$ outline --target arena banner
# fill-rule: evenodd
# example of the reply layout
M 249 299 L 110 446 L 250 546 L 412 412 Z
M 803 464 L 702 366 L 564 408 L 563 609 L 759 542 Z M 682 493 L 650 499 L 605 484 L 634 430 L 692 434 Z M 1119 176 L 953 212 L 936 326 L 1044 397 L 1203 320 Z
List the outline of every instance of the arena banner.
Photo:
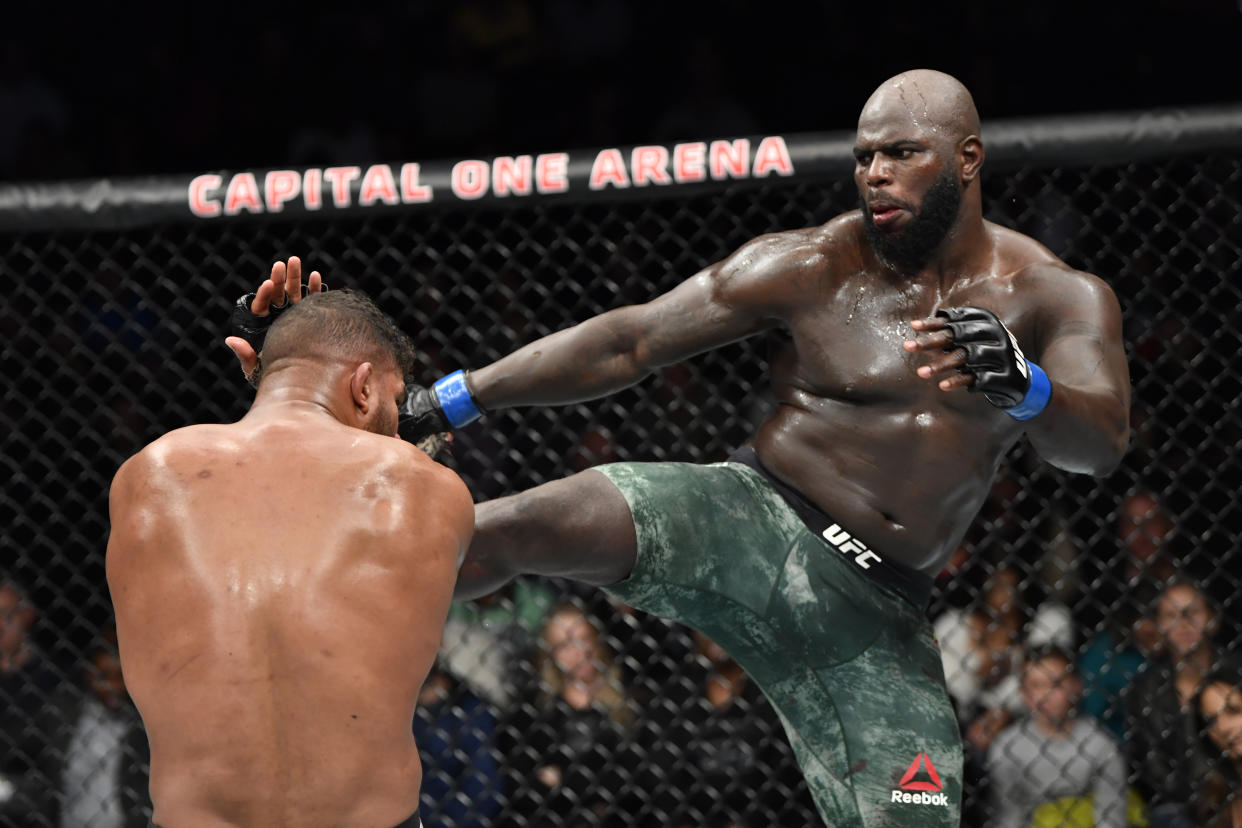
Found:
M 484 202 L 498 204 L 550 199 L 581 200 L 658 196 L 663 191 L 761 183 L 770 177 L 838 178 L 851 172 L 853 132 L 730 137 L 680 142 L 443 161 L 416 161 L 303 168 L 206 172 L 197 175 L 0 185 L 0 232 L 30 232 L 62 228 L 119 229 L 169 222 L 215 221 L 262 217 L 303 217 Z M 1176 153 L 1237 149 L 1237 136 L 1242 127 L 1242 105 L 990 122 L 983 133 L 992 168 L 1031 163 L 1072 165 L 1108 156 L 1120 163 Z

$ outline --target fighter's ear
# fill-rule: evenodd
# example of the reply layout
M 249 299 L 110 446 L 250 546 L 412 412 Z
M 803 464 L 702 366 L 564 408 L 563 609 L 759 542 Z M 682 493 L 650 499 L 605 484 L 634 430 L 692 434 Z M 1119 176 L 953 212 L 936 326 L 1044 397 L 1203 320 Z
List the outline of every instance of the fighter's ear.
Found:
M 355 406 L 366 414 L 374 403 L 375 394 L 373 365 L 369 362 L 363 362 L 356 367 L 350 377 L 350 391 Z
M 978 178 L 985 158 L 984 146 L 980 138 L 976 135 L 969 135 L 958 144 L 958 158 L 960 175 L 963 187 Z

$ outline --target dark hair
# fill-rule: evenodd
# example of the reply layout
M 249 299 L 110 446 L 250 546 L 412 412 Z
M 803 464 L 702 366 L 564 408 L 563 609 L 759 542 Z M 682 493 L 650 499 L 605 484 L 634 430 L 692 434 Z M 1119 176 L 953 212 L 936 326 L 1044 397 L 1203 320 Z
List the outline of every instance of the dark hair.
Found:
M 1211 723 L 1202 712 L 1202 697 L 1205 690 L 1212 685 L 1223 684 L 1233 688 L 1242 689 L 1242 661 L 1231 658 L 1216 662 L 1211 670 L 1201 683 L 1193 701 L 1193 712 L 1196 729 L 1200 738 L 1199 744 L 1200 758 L 1204 766 L 1203 775 L 1204 780 L 1195 804 L 1196 817 L 1201 824 L 1212 826 L 1232 824 L 1227 818 L 1232 793 L 1242 787 L 1242 778 L 1234 762 L 1224 755 L 1222 749 L 1213 742 L 1209 732 Z
M 1028 648 L 1025 654 L 1025 662 L 1028 668 L 1041 661 L 1048 659 L 1054 659 L 1062 661 L 1066 666 L 1067 672 L 1073 674 L 1075 670 L 1075 659 L 1066 649 L 1054 644 L 1042 644 Z
M 25 584 L 15 576 L 0 573 L 0 590 L 10 589 L 16 596 L 18 608 L 29 608 L 34 609 L 36 604 L 31 600 L 29 590 Z
M 347 289 L 322 292 L 306 298 L 282 313 L 268 332 L 262 353 L 264 376 L 282 359 L 296 357 L 328 361 L 345 357 L 380 362 L 391 361 L 407 380 L 413 371 L 415 349 L 409 337 L 363 293 Z

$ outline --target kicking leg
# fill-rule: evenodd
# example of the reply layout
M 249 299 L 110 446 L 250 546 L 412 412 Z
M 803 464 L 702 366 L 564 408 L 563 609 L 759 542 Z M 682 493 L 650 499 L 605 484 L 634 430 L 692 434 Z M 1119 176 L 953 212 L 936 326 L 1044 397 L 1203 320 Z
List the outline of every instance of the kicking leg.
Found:
M 633 568 L 637 553 L 637 541 L 632 517 L 624 496 L 603 474 L 589 469 L 564 479 L 550 482 L 521 493 L 475 505 L 476 527 L 469 551 L 459 571 L 455 599 L 468 599 L 491 593 L 517 575 L 526 574 L 568 578 L 599 587 L 625 580 Z

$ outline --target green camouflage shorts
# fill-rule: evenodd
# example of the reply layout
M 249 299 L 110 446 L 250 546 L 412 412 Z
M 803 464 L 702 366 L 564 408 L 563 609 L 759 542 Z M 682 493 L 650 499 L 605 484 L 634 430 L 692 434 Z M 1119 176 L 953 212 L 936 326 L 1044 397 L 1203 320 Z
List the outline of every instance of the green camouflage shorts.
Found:
M 606 590 L 631 606 L 697 628 L 727 650 L 757 682 L 778 712 L 823 820 L 834 828 L 935 828 L 959 825 L 963 757 L 956 718 L 947 693 L 938 646 L 924 611 L 897 591 L 871 579 L 809 529 L 762 475 L 745 465 L 730 462 L 706 465 L 675 463 L 620 463 L 595 467 L 616 485 L 629 503 L 638 539 L 638 558 L 630 577 Z

